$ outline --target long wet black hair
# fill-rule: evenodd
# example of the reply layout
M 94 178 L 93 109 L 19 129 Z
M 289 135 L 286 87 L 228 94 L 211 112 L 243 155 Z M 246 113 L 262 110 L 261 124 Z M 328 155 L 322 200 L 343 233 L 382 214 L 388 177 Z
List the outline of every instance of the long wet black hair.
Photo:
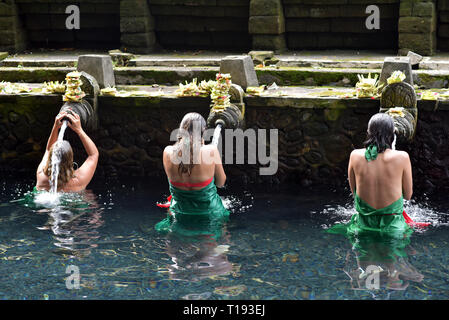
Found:
M 194 151 L 200 150 L 199 147 L 201 146 L 203 134 L 206 128 L 206 122 L 203 116 L 198 113 L 192 112 L 187 114 L 186 114 L 182 120 L 179 128 L 185 130 L 189 135 L 188 141 L 184 141 L 187 137 L 184 135 L 179 135 L 178 140 L 175 145 L 175 152 L 177 152 L 179 157 L 182 157 L 182 150 L 186 150 L 185 146 L 188 145 L 190 152 L 190 162 L 186 163 L 180 162 L 178 169 L 179 174 L 181 175 L 185 173 L 191 175 L 192 170 L 195 165 L 194 156 Z M 200 136 L 194 136 L 194 130 L 199 130 Z M 199 156 L 199 154 L 195 154 L 195 156 Z
M 365 148 L 371 145 L 375 145 L 377 148 L 377 152 L 380 153 L 384 152 L 387 148 L 391 148 L 394 140 L 395 128 L 393 119 L 385 113 L 378 113 L 372 116 L 368 124 L 367 135 L 367 139 L 364 143 Z

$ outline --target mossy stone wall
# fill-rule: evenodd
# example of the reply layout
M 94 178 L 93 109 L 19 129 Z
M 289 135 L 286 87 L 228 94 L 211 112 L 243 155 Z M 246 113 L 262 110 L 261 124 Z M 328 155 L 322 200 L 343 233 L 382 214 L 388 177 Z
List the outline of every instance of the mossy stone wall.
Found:
M 379 110 L 379 102 L 371 99 L 362 100 L 352 99 L 343 100 L 315 98 L 279 103 L 272 99 L 253 98 L 247 101 L 246 127 L 254 129 L 278 129 L 279 163 L 277 174 L 270 176 L 259 176 L 260 164 L 224 164 L 230 183 L 251 183 L 279 185 L 283 183 L 299 184 L 304 187 L 315 185 L 327 185 L 331 187 L 343 187 L 347 185 L 347 164 L 351 150 L 363 147 L 368 119 Z M 170 135 L 187 112 L 197 111 L 207 118 L 210 102 L 208 98 L 127 98 L 99 97 L 99 127 L 97 131 L 89 133 L 99 148 L 100 158 L 95 178 L 116 177 L 163 177 L 162 152 L 165 146 L 171 143 Z M 0 96 L 0 173 L 4 176 L 33 175 L 43 155 L 54 118 L 62 104 L 60 95 L 42 97 L 20 96 Z M 449 138 L 449 108 L 440 106 L 437 110 L 433 101 L 420 102 L 418 121 L 415 138 L 412 144 L 397 147 L 409 152 L 412 160 L 415 190 L 422 192 L 449 191 L 449 150 L 446 145 Z M 85 153 L 78 138 L 69 129 L 66 136 L 74 148 L 76 162 L 82 163 Z

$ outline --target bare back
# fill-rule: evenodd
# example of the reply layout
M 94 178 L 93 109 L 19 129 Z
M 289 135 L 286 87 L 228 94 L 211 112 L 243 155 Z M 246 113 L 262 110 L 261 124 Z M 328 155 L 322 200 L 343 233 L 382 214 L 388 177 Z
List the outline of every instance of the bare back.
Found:
M 356 188 L 357 195 L 375 209 L 383 208 L 391 204 L 397 200 L 403 195 L 405 199 L 410 199 L 412 194 L 412 174 L 409 156 L 406 152 L 388 149 L 383 152 L 378 154 L 377 159 L 369 162 L 365 158 L 365 149 L 357 149 L 351 153 L 348 171 L 349 181 L 353 194 Z
M 201 155 L 199 164 L 194 165 L 190 175 L 186 173 L 182 174 L 179 173 L 179 164 L 175 164 L 171 160 L 174 150 L 172 145 L 165 148 L 163 156 L 163 162 L 165 171 L 169 180 L 171 181 L 190 184 L 201 183 L 215 177 L 215 184 L 219 187 L 223 186 L 226 180 L 226 176 L 223 169 L 220 156 L 217 147 L 210 145 L 203 145 L 200 150 Z M 178 188 L 185 190 L 197 190 L 202 188 L 200 187 L 187 187 L 179 186 Z
M 87 171 L 85 168 L 81 168 L 75 171 L 73 177 L 62 187 L 58 187 L 58 192 L 76 192 L 83 191 L 92 179 L 96 167 L 96 163 L 87 168 L 90 171 L 86 173 L 83 171 Z M 36 176 L 37 178 L 36 190 L 43 190 L 48 191 L 51 189 L 50 180 L 48 176 L 42 171 L 38 171 Z

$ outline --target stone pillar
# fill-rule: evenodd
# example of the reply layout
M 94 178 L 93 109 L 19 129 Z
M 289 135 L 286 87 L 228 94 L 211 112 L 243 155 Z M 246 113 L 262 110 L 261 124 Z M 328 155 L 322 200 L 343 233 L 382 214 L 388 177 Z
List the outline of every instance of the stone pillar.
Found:
M 449 1 L 443 1 L 439 0 L 438 3 L 438 25 L 437 30 L 438 28 L 438 49 L 442 51 L 449 51 Z
M 423 55 L 433 55 L 436 49 L 436 24 L 437 18 L 435 4 L 430 0 L 401 0 L 400 9 L 400 15 L 398 27 L 399 35 L 399 54 L 406 55 L 408 51 L 413 51 Z
M 10 51 L 11 53 L 21 51 L 26 48 L 26 41 L 25 32 L 23 28 L 19 18 L 17 5 L 16 5 L 14 0 L 5 0 L 0 2 L 0 51 Z
M 251 0 L 250 5 L 249 32 L 252 36 L 252 48 L 258 50 L 260 49 L 265 50 L 281 51 L 286 49 L 285 30 L 285 23 L 282 2 L 281 0 Z
M 155 28 L 154 19 L 150 12 L 147 0 L 120 0 L 120 18 L 121 40 L 121 50 L 133 53 L 149 53 L 154 51 L 156 43 Z

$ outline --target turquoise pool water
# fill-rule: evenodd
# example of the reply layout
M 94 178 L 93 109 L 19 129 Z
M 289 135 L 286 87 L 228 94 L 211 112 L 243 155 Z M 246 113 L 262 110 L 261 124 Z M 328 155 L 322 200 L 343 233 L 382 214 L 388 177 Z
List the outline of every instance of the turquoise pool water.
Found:
M 336 222 L 347 221 L 353 212 L 349 191 L 323 190 L 301 190 L 298 186 L 287 191 L 258 190 L 249 188 L 227 189 L 219 191 L 233 213 L 224 230 L 224 236 L 217 242 L 202 239 L 194 241 L 156 233 L 153 226 L 165 216 L 165 211 L 154 204 L 167 196 L 167 182 L 163 181 L 115 183 L 97 181 L 86 194 L 66 197 L 60 206 L 52 207 L 47 205 L 27 206 L 18 200 L 33 187 L 33 181 L 7 181 L 1 184 L 0 201 L 0 299 L 256 299 L 266 300 L 275 299 L 449 299 L 449 230 L 447 208 L 449 203 L 442 197 L 407 203 L 406 209 L 410 216 L 419 220 L 431 221 L 433 225 L 424 232 L 414 232 L 406 249 L 407 256 L 399 259 L 394 267 L 402 274 L 401 290 L 392 290 L 385 281 L 380 281 L 380 289 L 366 289 L 358 276 L 357 255 L 348 240 L 338 235 L 326 234 L 323 230 Z M 67 266 L 76 266 L 80 273 L 80 289 L 68 289 L 66 284 Z

